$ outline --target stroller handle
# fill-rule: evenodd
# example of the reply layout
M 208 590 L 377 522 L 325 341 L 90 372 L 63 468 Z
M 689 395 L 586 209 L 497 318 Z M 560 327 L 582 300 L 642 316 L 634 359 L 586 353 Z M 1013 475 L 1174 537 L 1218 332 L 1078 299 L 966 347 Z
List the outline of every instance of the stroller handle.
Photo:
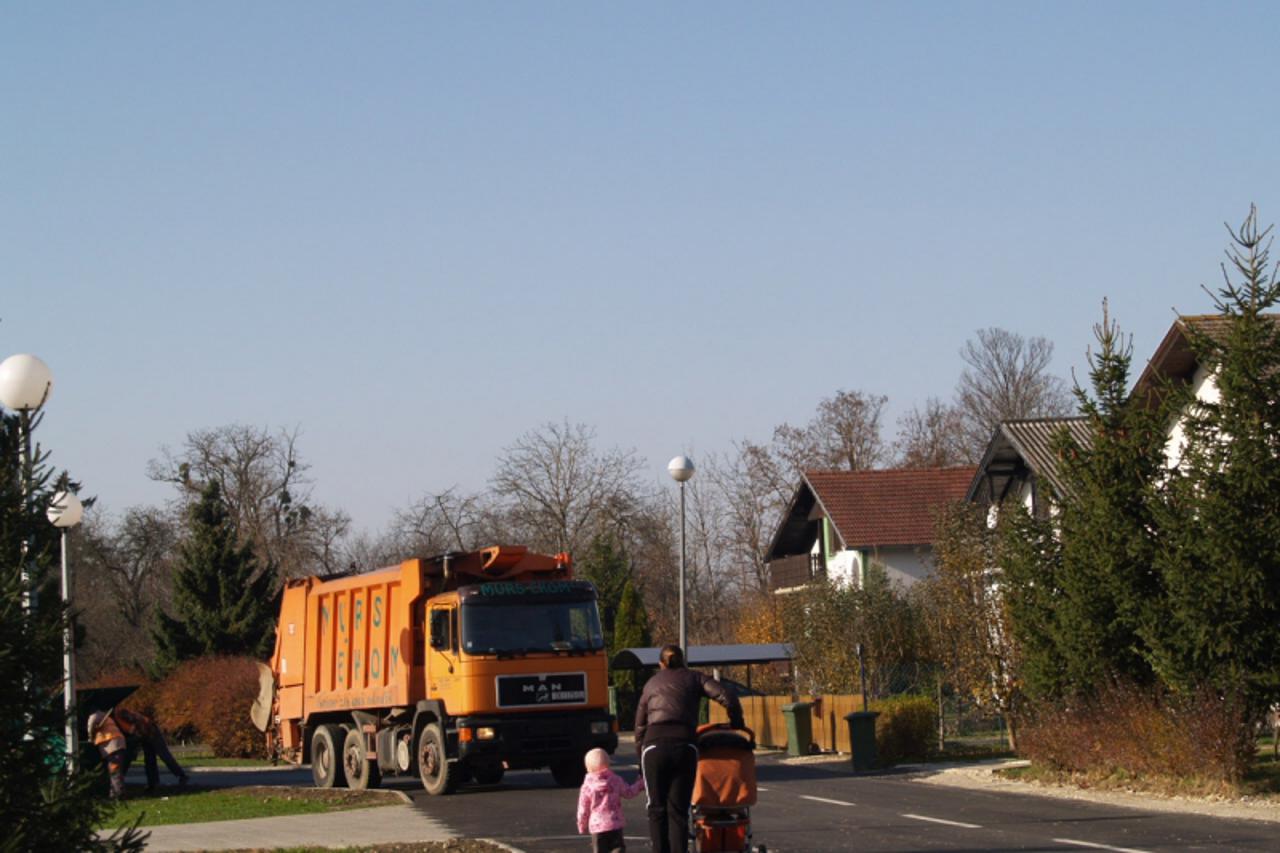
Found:
M 696 729 L 696 736 L 700 736 L 709 732 L 731 732 L 744 733 L 748 738 L 754 750 L 756 744 L 754 731 L 745 725 L 741 726 L 734 726 L 726 722 L 727 723 L 710 723 L 699 725 Z

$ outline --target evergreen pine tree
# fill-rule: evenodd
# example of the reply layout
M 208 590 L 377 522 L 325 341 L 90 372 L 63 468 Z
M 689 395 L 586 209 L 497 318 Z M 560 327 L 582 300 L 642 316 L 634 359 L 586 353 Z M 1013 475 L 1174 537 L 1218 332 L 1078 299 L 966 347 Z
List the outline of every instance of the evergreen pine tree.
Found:
M 275 617 L 272 590 L 274 571 L 261 569 L 250 544 L 238 544 L 236 531 L 216 480 L 210 482 L 190 510 L 188 536 L 179 548 L 178 564 L 173 577 L 173 617 L 160 610 L 155 631 L 159 666 L 166 669 L 181 661 L 210 654 L 244 654 L 262 658 L 273 646 Z
M 1031 699 L 1058 697 L 1068 692 L 1056 610 L 1062 596 L 1061 585 L 1062 548 L 1052 523 L 1047 519 L 1034 517 L 1021 506 L 1002 507 L 997 534 L 997 564 L 1000 568 L 998 583 L 1005 600 L 1020 661 L 1022 690 Z
M 1108 316 L 1105 302 L 1102 322 L 1094 327 L 1098 350 L 1089 353 L 1091 391 L 1076 386 L 1075 393 L 1088 424 L 1091 442 L 1082 447 L 1064 430 L 1055 444 L 1062 461 L 1060 472 L 1066 495 L 1060 496 L 1057 520 L 1061 544 L 1061 562 L 1053 620 L 1053 640 L 1063 667 L 1061 688 L 1072 694 L 1090 694 L 1105 680 L 1121 680 L 1142 685 L 1153 680 L 1140 637 L 1143 624 L 1149 622 L 1158 587 L 1152 570 L 1157 536 L 1150 489 L 1163 470 L 1166 410 L 1146 399 L 1129 396 L 1129 382 L 1132 347 Z
M 610 652 L 610 660 L 616 652 L 629 648 L 648 648 L 652 643 L 648 615 L 640 595 L 631 580 L 624 581 L 616 618 L 613 645 Z M 636 701 L 646 678 L 643 670 L 614 670 L 613 675 L 614 685 L 617 689 L 619 722 L 626 728 L 631 727 Z
M 1216 381 L 1218 398 L 1197 400 L 1187 408 L 1184 425 L 1185 442 L 1178 465 L 1168 478 L 1161 524 L 1167 541 L 1157 555 L 1157 567 L 1166 592 L 1167 613 L 1151 633 L 1154 663 L 1163 680 L 1178 689 L 1212 688 L 1222 693 L 1243 689 L 1254 714 L 1280 698 L 1280 329 L 1268 310 L 1280 302 L 1280 287 L 1275 268 L 1269 270 L 1269 229 L 1259 232 L 1254 208 L 1242 226 L 1231 232 L 1233 243 L 1227 253 L 1237 281 L 1224 265 L 1224 284 L 1214 298 L 1221 319 L 1211 333 L 1193 322 L 1188 324 L 1189 339 L 1200 363 Z
M 597 598 L 603 633 L 611 655 L 621 648 L 614 641 L 615 628 L 622 595 L 630 577 L 630 566 L 625 552 L 617 543 L 612 535 L 602 534 L 593 538 L 586 557 L 577 564 L 578 576 L 593 583 L 597 591 Z
M 112 839 L 98 843 L 93 833 L 110 809 L 100 769 L 91 766 L 70 774 L 64 769 L 63 642 L 66 613 L 60 598 L 56 572 L 57 533 L 43 515 L 51 497 L 45 457 L 37 448 L 29 469 L 21 460 L 19 416 L 0 417 L 0 685 L 0 822 L 0 851 L 51 851 L 101 849 L 138 850 L 143 846 L 140 833 L 132 829 L 118 831 Z M 24 604 L 24 595 L 36 593 L 31 609 Z M 22 584 L 24 566 L 31 580 Z M 24 494 L 24 482 L 31 490 Z

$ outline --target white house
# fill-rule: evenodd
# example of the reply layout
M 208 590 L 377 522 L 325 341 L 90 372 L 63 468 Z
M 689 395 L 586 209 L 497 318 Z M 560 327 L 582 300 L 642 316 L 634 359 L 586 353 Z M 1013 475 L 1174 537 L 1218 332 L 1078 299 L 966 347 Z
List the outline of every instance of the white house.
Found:
M 799 588 L 818 577 L 862 585 L 872 560 L 885 568 L 892 582 L 908 586 L 932 572 L 932 546 L 937 510 L 944 504 L 963 499 L 977 469 L 971 466 L 939 469 L 904 469 L 857 471 L 806 471 L 803 476 L 766 552 L 772 590 L 779 592 Z

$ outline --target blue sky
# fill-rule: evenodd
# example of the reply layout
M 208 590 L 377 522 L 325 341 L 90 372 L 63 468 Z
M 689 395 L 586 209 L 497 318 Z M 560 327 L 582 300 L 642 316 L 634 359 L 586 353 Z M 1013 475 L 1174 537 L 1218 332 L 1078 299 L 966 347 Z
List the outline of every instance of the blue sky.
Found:
M 300 427 L 320 498 L 372 530 L 424 490 L 483 487 L 503 446 L 548 419 L 594 424 L 601 445 L 635 448 L 661 482 L 670 455 L 724 450 L 735 437 L 767 438 L 774 424 L 807 420 L 819 399 L 845 387 L 889 395 L 892 421 L 929 396 L 950 397 L 961 368 L 956 352 L 977 328 L 995 325 L 1055 342 L 1060 373 L 1081 365 L 1104 296 L 1145 361 L 1178 311 L 1210 310 L 1199 284 L 1216 285 L 1227 232 L 1257 202 L 1263 222 L 1280 220 L 1274 51 L 1280 15 L 1271 4 L 1142 3 L 624 4 L 552 3 L 230 3 L 8 4 L 0 9 L 0 356 L 33 351 L 53 368 L 56 384 L 40 438 L 112 510 L 165 499 L 167 490 L 145 479 L 145 463 L 193 429 L 229 423 Z

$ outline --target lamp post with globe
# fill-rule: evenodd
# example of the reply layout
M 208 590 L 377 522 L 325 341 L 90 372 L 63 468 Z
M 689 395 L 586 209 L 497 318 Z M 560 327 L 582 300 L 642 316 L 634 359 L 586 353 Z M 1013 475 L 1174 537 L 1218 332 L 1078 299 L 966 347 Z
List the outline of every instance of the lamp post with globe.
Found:
M 672 459 L 668 465 L 668 471 L 671 477 L 680 484 L 680 546 L 678 606 L 679 612 L 679 644 L 687 663 L 688 653 L 686 641 L 686 552 L 685 517 L 685 483 L 693 476 L 695 469 L 692 461 L 688 456 L 680 455 Z
M 34 416 L 48 399 L 53 383 L 51 371 L 38 357 L 28 354 L 16 354 L 0 362 L 0 404 L 18 414 L 20 431 L 20 480 L 25 508 L 31 513 L 34 490 L 32 481 L 34 461 L 31 434 Z M 22 563 L 23 599 L 24 610 L 29 612 L 32 606 L 28 560 L 31 531 L 25 541 Z
M 76 715 L 75 682 L 74 623 L 71 615 L 72 589 L 68 558 L 68 531 L 82 520 L 83 505 L 76 495 L 68 491 L 59 491 L 53 498 L 47 511 L 47 519 L 61 531 L 61 584 L 65 623 L 64 636 L 64 683 L 65 721 L 65 742 L 68 768 L 73 771 L 78 769 L 78 729 Z

